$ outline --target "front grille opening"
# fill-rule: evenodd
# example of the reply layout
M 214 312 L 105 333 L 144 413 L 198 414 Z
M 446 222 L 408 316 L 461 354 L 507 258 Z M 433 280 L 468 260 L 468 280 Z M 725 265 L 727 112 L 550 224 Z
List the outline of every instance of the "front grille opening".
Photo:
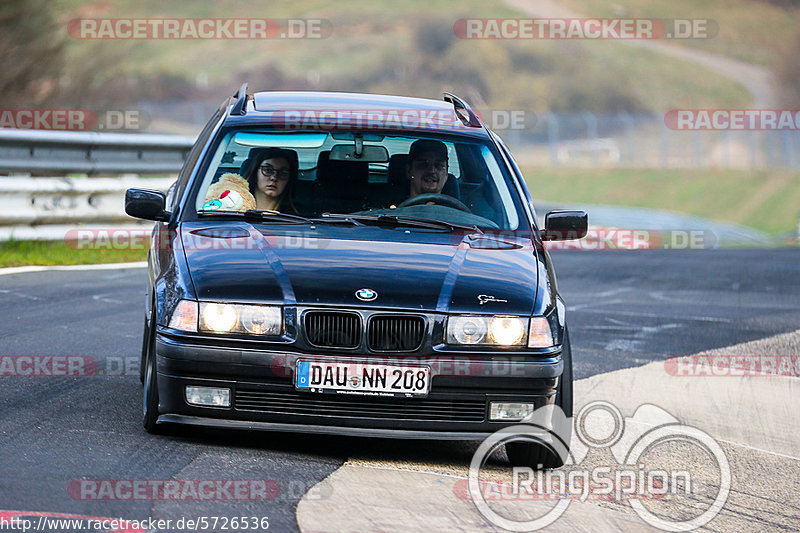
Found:
M 289 416 L 341 417 L 350 420 L 374 419 L 395 421 L 400 420 L 408 420 L 446 422 L 484 422 L 486 415 L 486 398 L 431 399 L 379 398 L 367 396 L 359 397 L 344 397 L 337 395 L 308 393 L 289 390 L 259 390 L 237 389 L 235 396 L 235 409 L 242 411 L 256 411 L 273 415 Z
M 304 326 L 309 343 L 313 346 L 327 348 L 354 348 L 360 345 L 361 331 L 361 317 L 355 313 L 313 311 L 305 314 L 304 321 Z
M 425 324 L 423 317 L 413 316 L 375 316 L 370 320 L 367 338 L 370 349 L 374 351 L 415 351 L 421 346 L 424 336 Z

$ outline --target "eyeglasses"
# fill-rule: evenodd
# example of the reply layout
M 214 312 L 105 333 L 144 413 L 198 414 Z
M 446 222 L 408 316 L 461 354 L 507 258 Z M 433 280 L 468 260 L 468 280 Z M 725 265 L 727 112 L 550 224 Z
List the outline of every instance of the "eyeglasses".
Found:
M 443 171 L 447 169 L 447 162 L 439 160 L 440 161 L 433 161 L 425 159 L 416 159 L 412 161 L 412 165 L 419 168 L 425 168 L 432 167 L 436 171 Z
M 290 176 L 290 169 L 284 169 L 278 170 L 270 165 L 266 164 L 261 166 L 260 166 L 259 170 L 263 176 L 268 177 L 276 177 L 279 181 L 288 180 Z

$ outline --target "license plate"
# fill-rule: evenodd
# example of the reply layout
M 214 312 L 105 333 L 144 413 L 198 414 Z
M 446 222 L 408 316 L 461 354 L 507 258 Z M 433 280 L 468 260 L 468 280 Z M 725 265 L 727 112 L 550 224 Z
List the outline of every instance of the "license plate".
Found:
M 430 368 L 426 366 L 402 366 L 382 364 L 371 364 L 297 360 L 295 384 L 297 390 L 319 393 L 329 393 L 349 395 L 362 395 L 388 397 L 410 397 L 427 396 L 430 386 Z

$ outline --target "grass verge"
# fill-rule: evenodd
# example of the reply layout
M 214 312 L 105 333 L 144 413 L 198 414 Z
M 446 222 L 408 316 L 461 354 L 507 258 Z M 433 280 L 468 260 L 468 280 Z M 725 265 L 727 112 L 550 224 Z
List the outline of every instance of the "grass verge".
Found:
M 585 203 L 619 205 L 671 210 L 719 221 L 741 224 L 775 235 L 795 234 L 800 210 L 800 172 L 777 170 L 652 169 L 579 169 L 529 168 L 523 171 L 534 199 L 575 204 Z
M 68 246 L 62 241 L 10 241 L 0 243 L 0 267 L 9 267 L 35 265 L 73 265 L 145 261 L 147 257 L 147 248 L 135 249 L 78 249 Z

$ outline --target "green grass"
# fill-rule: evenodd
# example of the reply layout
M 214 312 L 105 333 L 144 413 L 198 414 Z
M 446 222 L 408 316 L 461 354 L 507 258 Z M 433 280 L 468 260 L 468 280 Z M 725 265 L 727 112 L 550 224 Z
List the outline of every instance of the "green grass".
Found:
M 148 247 L 144 246 L 139 249 L 110 249 L 111 247 L 96 247 L 96 249 L 77 249 L 73 246 L 69 246 L 62 241 L 10 241 L 0 243 L 0 267 L 9 267 L 33 265 L 73 265 L 146 261 Z
M 671 210 L 719 221 L 741 224 L 775 235 L 792 234 L 796 231 L 800 209 L 800 172 L 770 170 L 646 169 L 573 169 L 527 168 L 524 173 L 534 199 L 575 204 L 585 203 L 619 205 Z
M 637 97 L 648 109 L 660 111 L 678 108 L 733 108 L 746 107 L 752 104 L 751 95 L 743 86 L 718 73 L 693 66 L 683 61 L 648 50 L 628 46 L 614 42 L 592 42 L 587 45 L 588 53 L 591 58 L 590 64 L 600 65 L 614 73 L 614 77 L 627 86 L 632 88 Z

